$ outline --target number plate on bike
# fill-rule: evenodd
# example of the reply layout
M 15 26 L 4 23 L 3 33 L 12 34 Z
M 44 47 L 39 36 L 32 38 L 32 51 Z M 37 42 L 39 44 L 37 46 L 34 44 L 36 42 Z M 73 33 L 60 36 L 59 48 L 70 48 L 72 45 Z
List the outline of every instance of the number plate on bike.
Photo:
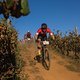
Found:
M 49 41 L 43 41 L 44 46 L 45 45 L 49 45 Z
M 30 38 L 27 38 L 27 40 L 30 40 Z

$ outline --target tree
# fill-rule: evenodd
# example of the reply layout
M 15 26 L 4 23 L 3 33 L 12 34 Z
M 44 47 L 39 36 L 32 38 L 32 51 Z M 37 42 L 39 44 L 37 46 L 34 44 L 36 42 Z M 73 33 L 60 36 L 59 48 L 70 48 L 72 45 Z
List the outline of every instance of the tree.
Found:
M 22 16 L 27 16 L 30 12 L 29 5 L 28 4 L 28 0 L 1 0 L 0 3 L 0 14 L 3 14 L 6 19 L 10 17 L 9 16 L 15 17 L 18 18 Z

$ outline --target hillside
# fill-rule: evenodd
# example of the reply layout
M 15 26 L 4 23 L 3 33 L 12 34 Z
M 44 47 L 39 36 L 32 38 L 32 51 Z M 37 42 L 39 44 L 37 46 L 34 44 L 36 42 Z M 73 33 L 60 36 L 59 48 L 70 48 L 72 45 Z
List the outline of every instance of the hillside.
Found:
M 20 53 L 22 58 L 24 62 L 24 65 L 21 72 L 20 73 L 21 80 L 80 80 L 80 72 L 73 71 L 68 68 L 71 67 L 71 66 L 67 59 L 64 58 L 57 54 L 58 53 L 54 50 L 52 50 L 49 46 L 49 51 L 51 58 L 51 63 L 50 70 L 43 69 L 45 68 L 40 64 L 42 63 L 35 63 L 34 58 L 34 57 L 36 53 L 36 48 L 34 42 L 33 42 L 29 45 L 27 45 L 23 43 L 20 43 L 19 47 L 20 49 Z

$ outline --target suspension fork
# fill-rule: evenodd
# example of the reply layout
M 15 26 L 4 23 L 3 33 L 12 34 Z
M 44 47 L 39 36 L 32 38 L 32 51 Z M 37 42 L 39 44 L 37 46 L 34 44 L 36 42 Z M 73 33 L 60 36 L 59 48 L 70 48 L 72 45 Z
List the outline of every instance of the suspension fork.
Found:
M 42 45 L 41 54 L 42 52 L 42 60 L 45 60 L 45 52 L 46 46 Z

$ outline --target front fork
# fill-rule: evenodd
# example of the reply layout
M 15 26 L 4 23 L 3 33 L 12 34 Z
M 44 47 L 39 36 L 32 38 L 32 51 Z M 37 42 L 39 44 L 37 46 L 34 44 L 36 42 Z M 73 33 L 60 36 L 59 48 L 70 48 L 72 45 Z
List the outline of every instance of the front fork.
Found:
M 43 62 L 45 59 L 45 52 L 46 46 L 42 46 L 41 53 Z

